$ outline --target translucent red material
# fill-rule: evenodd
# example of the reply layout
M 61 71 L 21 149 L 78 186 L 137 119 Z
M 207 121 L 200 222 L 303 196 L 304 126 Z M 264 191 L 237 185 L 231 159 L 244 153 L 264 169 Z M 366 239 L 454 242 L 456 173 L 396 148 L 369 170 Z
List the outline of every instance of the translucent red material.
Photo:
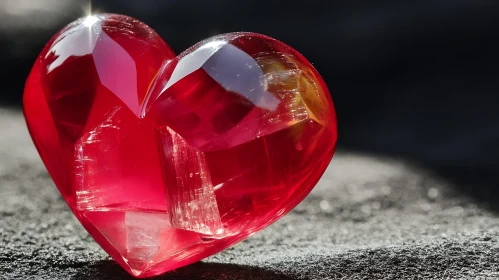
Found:
M 319 75 L 306 59 L 290 47 L 272 38 L 253 33 L 234 33 L 216 36 L 199 43 L 177 56 L 152 29 L 135 19 L 118 15 L 96 15 L 75 21 L 54 36 L 39 56 L 27 81 L 24 97 L 24 110 L 30 133 L 49 172 L 72 211 L 97 242 L 124 268 L 136 277 L 153 276 L 199 260 L 224 249 L 276 221 L 300 202 L 316 184 L 332 157 L 337 137 L 335 112 L 327 88 Z

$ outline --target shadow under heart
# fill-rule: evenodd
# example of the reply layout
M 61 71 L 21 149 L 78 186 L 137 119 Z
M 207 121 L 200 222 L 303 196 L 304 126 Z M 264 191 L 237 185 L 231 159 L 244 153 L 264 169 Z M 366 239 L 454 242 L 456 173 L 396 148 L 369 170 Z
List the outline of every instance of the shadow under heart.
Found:
M 150 280 L 169 280 L 192 279 L 201 279 L 205 280 L 214 279 L 271 279 L 292 280 L 297 279 L 273 271 L 253 266 L 230 264 L 198 262 L 188 266 L 180 268 L 157 277 L 146 278 Z M 104 260 L 87 266 L 82 265 L 81 269 L 71 279 L 75 280 L 92 279 L 96 280 L 129 279 L 137 279 L 130 275 L 115 262 L 111 260 Z

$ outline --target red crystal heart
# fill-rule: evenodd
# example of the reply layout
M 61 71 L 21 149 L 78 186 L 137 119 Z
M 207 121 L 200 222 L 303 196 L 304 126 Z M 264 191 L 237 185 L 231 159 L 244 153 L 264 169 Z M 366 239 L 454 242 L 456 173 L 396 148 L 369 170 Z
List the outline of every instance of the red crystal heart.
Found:
M 24 110 L 29 130 L 37 148 L 51 176 L 73 213 L 96 241 L 126 270 L 136 277 L 152 276 L 199 260 L 222 250 L 276 221 L 300 202 L 316 184 L 332 157 L 337 136 L 334 108 L 323 80 L 306 59 L 290 47 L 272 38 L 252 33 L 234 33 L 216 36 L 199 43 L 176 56 L 157 34 L 146 25 L 129 17 L 109 14 L 88 17 L 73 22 L 53 37 L 39 56 L 27 81 L 24 96 Z

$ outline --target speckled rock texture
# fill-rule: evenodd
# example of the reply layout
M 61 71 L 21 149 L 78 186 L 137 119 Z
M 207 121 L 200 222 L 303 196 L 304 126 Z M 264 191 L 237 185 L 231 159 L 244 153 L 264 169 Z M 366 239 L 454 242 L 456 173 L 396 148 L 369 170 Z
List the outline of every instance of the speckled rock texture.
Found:
M 320 182 L 310 195 L 294 210 L 279 221 L 245 241 L 199 263 L 173 271 L 156 279 L 499 279 L 499 213 L 467 195 L 451 181 L 425 168 L 401 160 L 344 151 L 339 151 Z M 0 279 L 132 279 L 108 257 L 77 222 L 56 189 L 39 158 L 28 134 L 20 111 L 0 110 Z

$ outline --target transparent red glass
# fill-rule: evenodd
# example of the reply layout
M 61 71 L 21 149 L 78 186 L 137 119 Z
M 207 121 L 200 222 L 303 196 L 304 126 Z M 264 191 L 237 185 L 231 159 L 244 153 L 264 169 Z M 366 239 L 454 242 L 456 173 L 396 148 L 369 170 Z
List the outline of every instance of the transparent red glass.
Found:
M 335 111 L 326 86 L 317 72 L 303 56 L 284 43 L 262 35 L 250 33 L 233 33 L 216 36 L 199 43 L 177 56 L 152 29 L 135 19 L 119 15 L 104 14 L 86 17 L 71 23 L 52 38 L 38 58 L 27 81 L 24 96 L 24 110 L 29 130 L 46 167 L 70 208 L 94 239 L 125 269 L 136 277 L 153 276 L 197 261 L 222 250 L 276 221 L 300 202 L 316 184 L 332 157 L 337 137 Z

